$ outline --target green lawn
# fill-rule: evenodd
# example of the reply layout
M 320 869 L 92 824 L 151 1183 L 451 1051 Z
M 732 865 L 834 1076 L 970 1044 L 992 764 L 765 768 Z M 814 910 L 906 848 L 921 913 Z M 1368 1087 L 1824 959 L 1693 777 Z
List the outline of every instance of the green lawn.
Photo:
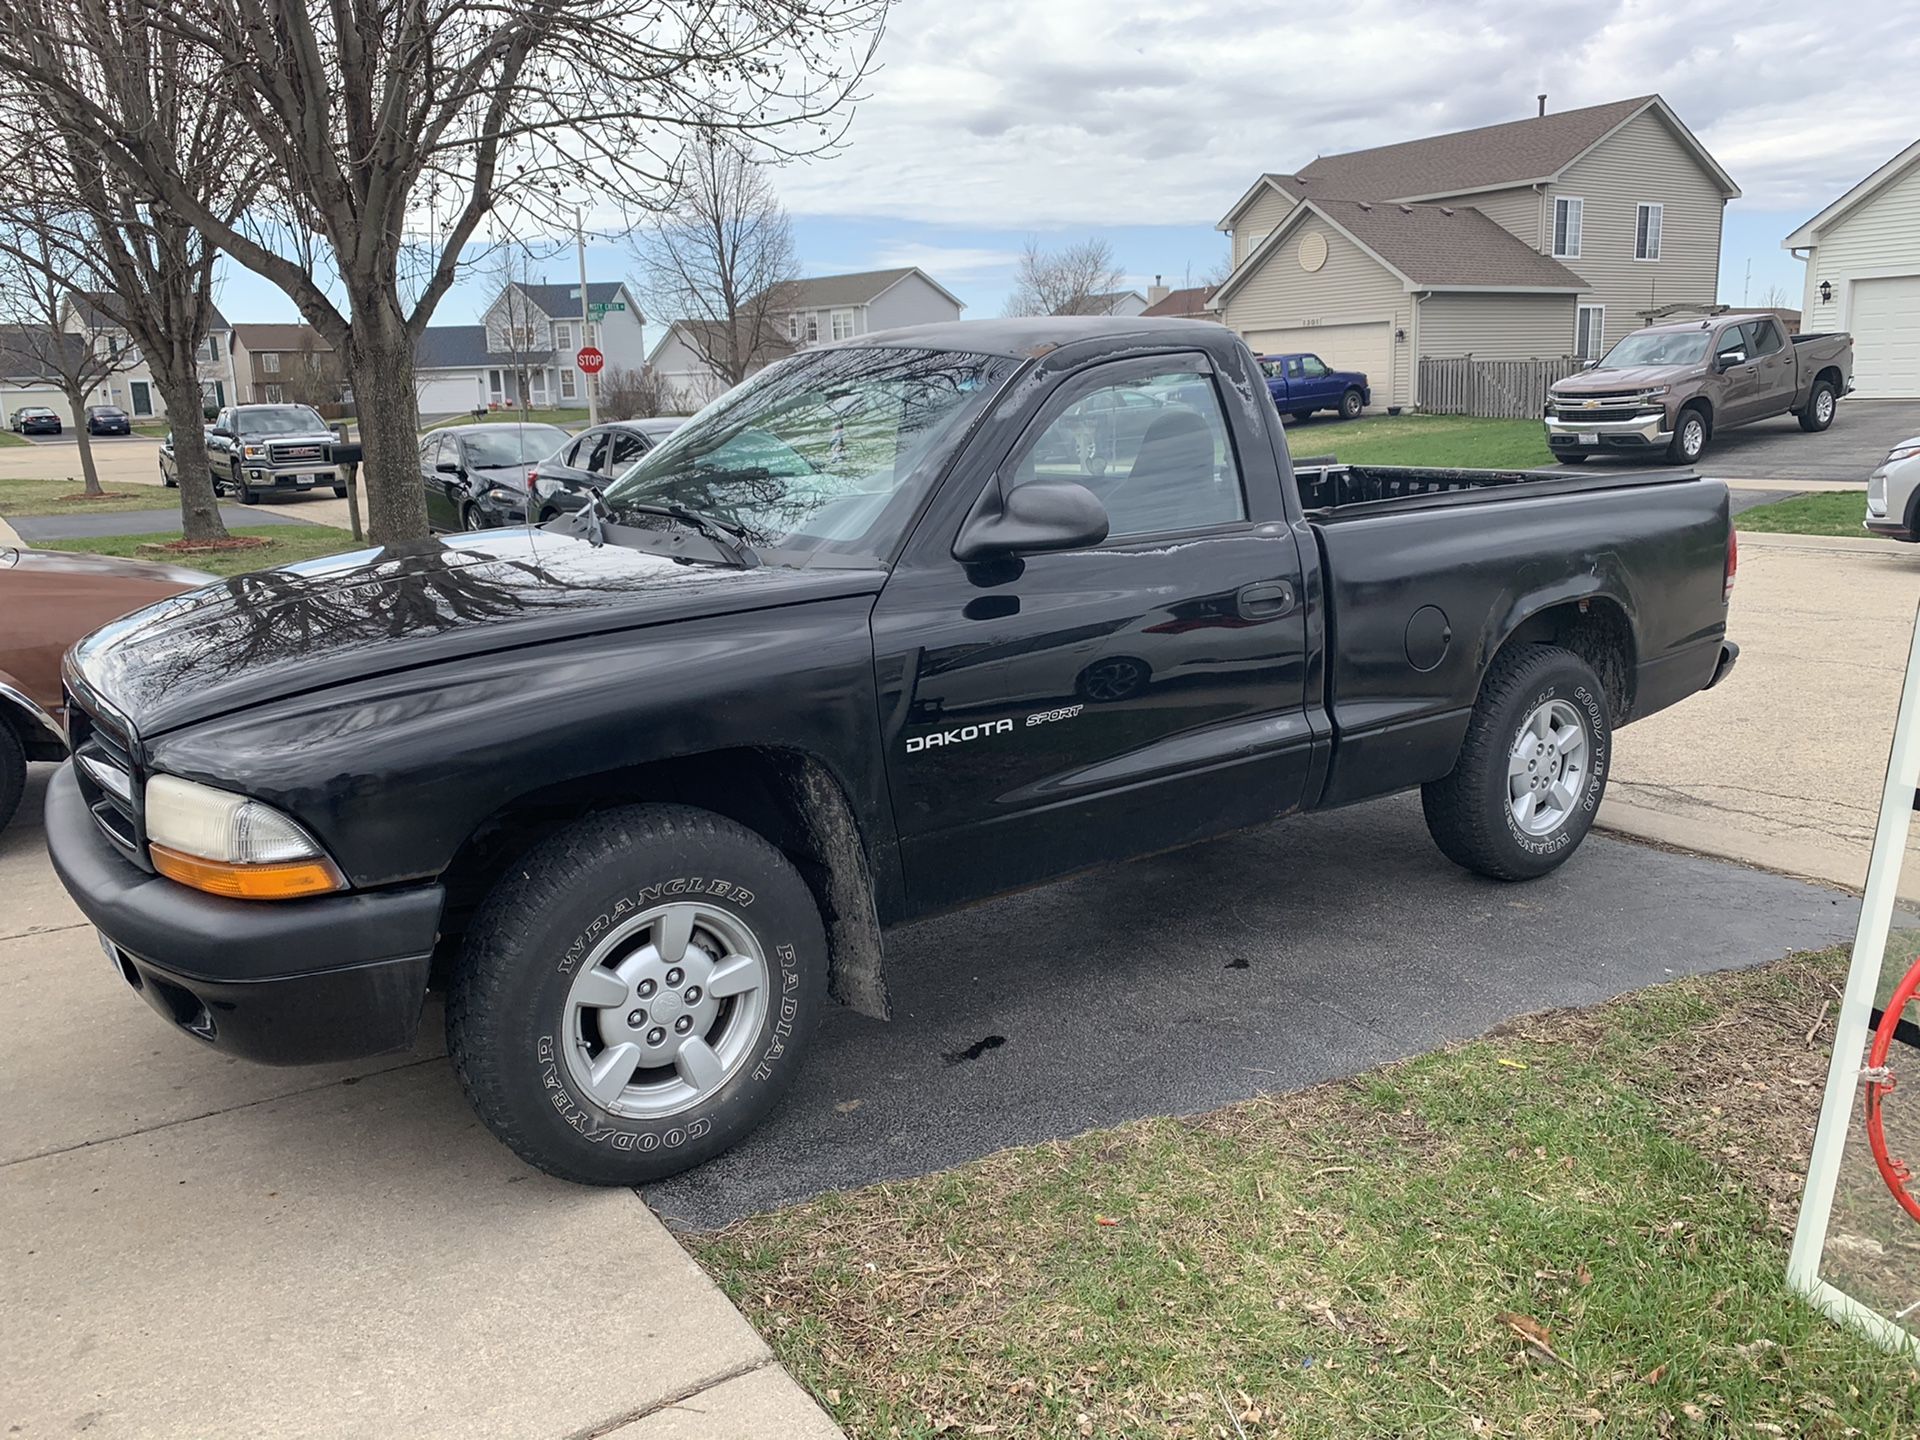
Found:
M 489 412 L 477 420 L 469 413 L 433 422 L 423 428 L 439 428 L 443 426 L 478 423 L 506 423 L 515 422 L 549 424 L 571 429 L 583 428 L 588 422 L 589 411 L 583 407 L 578 409 L 534 408 L 523 412 L 517 409 Z
M 0 447 L 11 446 L 22 446 L 30 444 L 29 440 L 9 430 L 0 429 Z
M 1296 457 L 1333 454 L 1341 461 L 1358 464 L 1479 468 L 1534 468 L 1554 463 L 1539 420 L 1492 420 L 1467 417 L 1405 414 L 1398 416 L 1369 416 L 1346 423 L 1328 415 L 1305 423 L 1286 422 L 1288 447 Z
M 1877 538 L 1863 528 L 1865 496 L 1863 491 L 1810 493 L 1748 509 L 1735 518 L 1736 529 L 1750 531 L 1849 536 L 1856 538 Z
M 107 484 L 107 498 L 90 500 L 83 498 L 83 479 L 76 477 L 64 479 L 26 479 L 0 478 L 0 515 L 49 515 L 79 513 L 104 513 L 137 510 L 178 508 L 178 491 L 142 485 L 127 485 L 117 491 Z
M 222 576 L 238 574 L 302 560 L 313 559 L 357 548 L 349 531 L 331 527 L 304 524 L 237 528 L 231 535 L 259 537 L 271 542 L 265 546 L 223 552 L 189 553 L 166 552 L 143 548 L 178 541 L 178 533 L 99 537 L 41 542 L 40 548 L 93 553 L 176 564 Z
M 1599 1009 L 1516 1021 L 1498 1035 L 1299 1094 L 1260 1099 L 1190 1119 L 1157 1119 L 993 1156 L 944 1174 L 836 1194 L 690 1240 L 696 1254 L 854 1440 L 930 1440 L 936 1436 L 1286 1437 L 1920 1435 L 1920 1374 L 1804 1305 L 1784 1284 L 1785 1244 L 1827 1061 L 1805 1038 L 1846 961 L 1833 951 L 1752 972 L 1679 982 Z

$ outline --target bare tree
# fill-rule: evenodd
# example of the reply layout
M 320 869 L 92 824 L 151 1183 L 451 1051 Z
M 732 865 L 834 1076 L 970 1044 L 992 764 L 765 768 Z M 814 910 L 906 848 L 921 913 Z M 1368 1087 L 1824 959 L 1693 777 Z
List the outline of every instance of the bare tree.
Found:
M 542 370 L 553 345 L 545 316 L 523 289 L 534 282 L 532 257 L 524 245 L 508 239 L 496 249 L 492 266 L 500 294 L 489 310 L 488 351 L 500 357 L 500 365 L 512 387 L 511 408 L 518 408 L 524 421 L 531 406 L 530 377 L 536 369 Z
M 1760 307 L 1768 309 L 1792 308 L 1792 303 L 1785 288 L 1777 282 L 1769 285 L 1762 295 L 1759 302 Z
M 791 224 L 763 168 L 725 137 L 690 147 L 680 206 L 643 231 L 636 244 L 649 309 L 657 318 L 692 321 L 682 332 L 724 389 L 740 383 L 747 375 L 790 348 L 772 321 L 790 302 L 789 284 L 799 275 Z
M 849 104 L 870 61 L 890 0 L 763 0 L 717 5 L 708 0 L 197 0 L 10 0 L 0 8 L 0 75 L 12 75 L 61 129 L 96 128 L 122 170 L 237 261 L 279 285 L 340 356 L 357 398 L 375 540 L 424 537 L 427 526 L 417 467 L 414 347 L 420 332 L 476 246 L 484 217 L 507 210 L 507 233 L 555 233 L 579 196 L 620 211 L 624 225 L 670 200 L 685 141 L 729 131 L 809 154 L 838 143 L 834 117 Z M 133 29 L 168 34 L 214 58 L 218 98 L 249 130 L 277 171 L 246 218 L 224 218 L 178 179 L 174 137 L 158 127 L 129 125 L 98 103 L 103 33 Z
M 1046 251 L 1034 240 L 1027 241 L 1016 272 L 1014 289 L 1007 302 L 1006 313 L 1011 316 L 1079 315 L 1105 312 L 1092 302 L 1123 288 L 1124 274 L 1116 263 L 1109 242 L 1095 237 Z
M 68 245 L 69 218 L 39 198 L 0 195 L 0 327 L 0 349 L 18 358 L 12 362 L 54 383 L 66 397 L 74 425 L 86 496 L 103 495 L 84 412 L 100 386 L 139 357 L 120 346 L 96 342 L 92 336 L 67 330 L 70 308 L 101 281 L 92 256 Z
M 338 360 L 311 329 L 303 329 L 298 351 L 282 353 L 280 383 L 287 401 L 318 408 L 340 404 L 344 392 Z
M 603 419 L 627 419 L 648 418 L 660 415 L 666 407 L 666 397 L 656 372 L 648 368 L 637 369 L 622 367 L 603 372 L 600 376 L 600 406 Z

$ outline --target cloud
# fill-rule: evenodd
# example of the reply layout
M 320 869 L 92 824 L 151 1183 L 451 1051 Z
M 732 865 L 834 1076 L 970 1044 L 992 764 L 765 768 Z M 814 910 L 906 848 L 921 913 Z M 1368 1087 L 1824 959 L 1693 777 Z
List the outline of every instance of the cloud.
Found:
M 868 94 L 840 156 L 793 167 L 779 179 L 783 197 L 796 214 L 885 216 L 1003 231 L 1113 225 L 1212 224 L 1261 170 L 1298 168 L 1316 156 L 1531 115 L 1542 90 L 1555 110 L 1658 91 L 1735 178 L 1749 208 L 1813 212 L 1920 133 L 1920 100 L 1910 78 L 1920 57 L 1920 31 L 1908 6 L 1868 2 L 1839 12 L 1786 0 L 1627 0 L 1517 4 L 1512 0 L 1353 0 L 1312 14 L 1265 0 L 1159 0 L 1150 10 L 1098 0 L 976 0 L 965 6 L 914 4 L 895 9 Z
M 964 280 L 1011 271 L 1021 258 L 1019 252 L 1003 249 L 908 242 L 884 246 L 875 252 L 872 261 L 873 267 L 882 269 L 906 266 L 917 266 L 938 276 Z

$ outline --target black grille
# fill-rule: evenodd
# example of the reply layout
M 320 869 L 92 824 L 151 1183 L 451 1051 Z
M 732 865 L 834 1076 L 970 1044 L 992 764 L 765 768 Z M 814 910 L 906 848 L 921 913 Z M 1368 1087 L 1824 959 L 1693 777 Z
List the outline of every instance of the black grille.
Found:
M 150 870 L 144 846 L 140 810 L 141 786 L 129 738 L 110 723 L 95 716 L 69 694 L 68 699 L 69 733 L 75 760 L 75 775 L 83 796 L 103 833 L 133 862 Z
M 297 444 L 275 444 L 270 446 L 270 455 L 273 464 L 311 463 L 316 465 L 325 461 L 325 446 L 313 443 Z
M 1593 397 L 1601 403 L 1592 408 L 1587 408 L 1583 400 L 1556 400 L 1552 402 L 1552 412 L 1556 418 L 1569 423 L 1630 420 L 1652 413 L 1657 407 L 1652 403 L 1619 396 Z

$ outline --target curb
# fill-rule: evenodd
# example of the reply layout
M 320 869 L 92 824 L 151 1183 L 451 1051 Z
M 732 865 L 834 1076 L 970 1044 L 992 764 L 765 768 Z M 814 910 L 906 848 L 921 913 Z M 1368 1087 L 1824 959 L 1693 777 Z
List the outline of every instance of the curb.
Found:
M 1897 559 L 1904 553 L 1900 542 L 1868 537 L 1836 536 L 1773 531 L 1753 531 L 1741 529 L 1736 516 L 1735 525 L 1743 549 L 1818 550 L 1884 556 Z
M 30 548 L 26 544 L 12 528 L 4 518 L 0 518 L 0 547 Z

